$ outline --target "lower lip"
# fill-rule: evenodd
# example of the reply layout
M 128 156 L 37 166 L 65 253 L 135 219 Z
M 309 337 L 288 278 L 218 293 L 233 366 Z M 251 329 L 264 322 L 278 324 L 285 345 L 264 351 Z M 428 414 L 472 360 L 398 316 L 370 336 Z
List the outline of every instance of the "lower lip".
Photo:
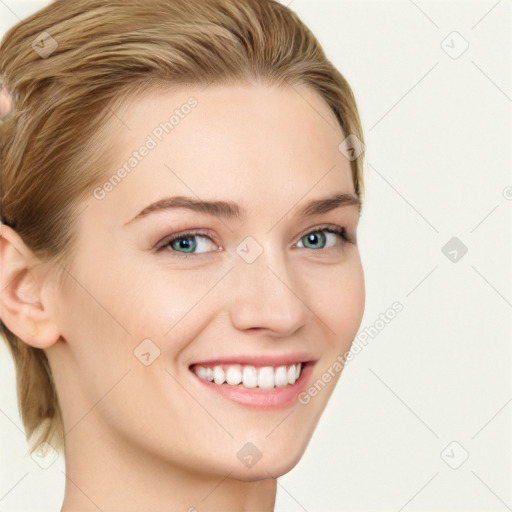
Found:
M 308 362 L 303 368 L 298 380 L 292 385 L 283 386 L 267 390 L 261 389 L 251 389 L 232 386 L 225 383 L 221 385 L 202 379 L 190 370 L 196 378 L 202 384 L 212 391 L 217 393 L 230 400 L 241 405 L 264 410 L 277 410 L 286 408 L 297 402 L 298 395 L 305 390 L 312 373 L 314 364 Z

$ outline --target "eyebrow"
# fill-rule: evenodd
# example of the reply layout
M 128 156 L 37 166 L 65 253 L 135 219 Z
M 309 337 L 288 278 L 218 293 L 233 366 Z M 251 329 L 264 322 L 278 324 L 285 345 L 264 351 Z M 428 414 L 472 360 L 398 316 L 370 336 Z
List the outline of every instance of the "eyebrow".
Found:
M 132 219 L 124 224 L 129 224 L 154 212 L 183 208 L 221 218 L 234 218 L 243 221 L 246 217 L 246 211 L 237 204 L 231 201 L 215 200 L 210 201 L 197 199 L 185 196 L 175 196 L 162 199 L 147 206 Z M 327 197 L 313 200 L 302 207 L 296 214 L 300 220 L 312 216 L 329 212 L 337 208 L 349 206 L 356 207 L 360 212 L 361 204 L 360 198 L 353 194 L 349 193 L 342 193 Z

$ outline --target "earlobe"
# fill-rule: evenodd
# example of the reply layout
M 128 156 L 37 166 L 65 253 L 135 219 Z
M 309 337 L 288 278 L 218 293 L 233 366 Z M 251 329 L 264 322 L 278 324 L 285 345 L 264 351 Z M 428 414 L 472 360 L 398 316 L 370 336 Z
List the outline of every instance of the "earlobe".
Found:
M 43 302 L 41 291 L 44 284 L 42 280 L 44 276 L 35 271 L 39 261 L 16 232 L 8 226 L 0 224 L 0 317 L 5 326 L 14 334 L 26 343 L 34 347 L 43 349 L 51 346 L 61 337 L 49 307 L 50 305 Z

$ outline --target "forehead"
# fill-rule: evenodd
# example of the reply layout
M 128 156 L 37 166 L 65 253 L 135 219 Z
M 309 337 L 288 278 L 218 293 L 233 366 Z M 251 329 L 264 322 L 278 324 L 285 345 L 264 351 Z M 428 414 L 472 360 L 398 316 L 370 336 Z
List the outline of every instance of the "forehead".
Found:
M 306 86 L 280 87 L 241 85 L 211 85 L 204 89 L 191 87 L 178 90 L 149 90 L 130 98 L 116 113 L 117 118 L 110 122 L 118 127 L 109 131 L 113 138 L 113 165 L 111 176 L 117 173 L 123 176 L 109 191 L 106 199 L 113 209 L 116 202 L 130 203 L 140 210 L 150 202 L 172 194 L 196 195 L 202 198 L 228 198 L 241 203 L 256 201 L 261 205 L 290 201 L 295 202 L 309 191 L 315 196 L 331 190 L 350 192 L 354 191 L 350 163 L 337 149 L 344 136 L 333 112 L 319 94 Z

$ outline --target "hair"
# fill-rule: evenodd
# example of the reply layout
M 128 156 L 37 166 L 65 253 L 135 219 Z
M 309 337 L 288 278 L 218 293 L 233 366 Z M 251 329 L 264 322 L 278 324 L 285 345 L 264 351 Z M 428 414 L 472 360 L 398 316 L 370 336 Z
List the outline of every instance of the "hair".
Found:
M 0 218 L 3 223 L 14 229 L 39 260 L 61 270 L 74 252 L 73 223 L 81 203 L 104 178 L 111 165 L 107 151 L 98 150 L 109 146 L 112 139 L 106 128 L 116 109 L 130 96 L 178 87 L 207 85 L 214 81 L 220 84 L 306 85 L 318 93 L 333 111 L 345 137 L 352 133 L 363 143 L 363 133 L 353 93 L 347 81 L 328 59 L 316 38 L 292 10 L 274 0 L 95 0 L 57 0 L 10 28 L 1 41 L 0 78 L 15 99 L 15 114 L 1 124 Z M 18 404 L 31 453 L 44 441 L 64 453 L 64 433 L 57 391 L 44 350 L 29 346 L 0 323 L 15 363 Z M 354 188 L 361 202 L 363 193 L 362 156 L 350 161 Z M 46 54 L 37 51 L 40 39 L 45 39 Z

